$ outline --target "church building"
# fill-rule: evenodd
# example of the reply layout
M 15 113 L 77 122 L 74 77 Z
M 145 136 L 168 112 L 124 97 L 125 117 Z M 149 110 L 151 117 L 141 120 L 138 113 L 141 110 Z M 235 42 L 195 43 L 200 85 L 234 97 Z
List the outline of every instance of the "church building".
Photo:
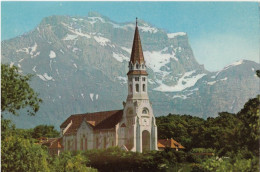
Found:
M 128 151 L 141 152 L 151 150 L 158 150 L 157 143 L 157 126 L 148 94 L 148 74 L 146 70 L 146 65 L 142 49 L 137 23 L 136 21 L 136 26 L 132 48 L 131 57 L 129 63 L 129 70 L 127 74 L 128 78 L 128 95 L 125 102 L 123 102 L 123 110 L 118 110 L 90 113 L 72 115 L 63 122 L 60 126 L 61 137 L 60 140 L 63 150 L 67 151 L 99 149 L 103 149 L 116 146 Z

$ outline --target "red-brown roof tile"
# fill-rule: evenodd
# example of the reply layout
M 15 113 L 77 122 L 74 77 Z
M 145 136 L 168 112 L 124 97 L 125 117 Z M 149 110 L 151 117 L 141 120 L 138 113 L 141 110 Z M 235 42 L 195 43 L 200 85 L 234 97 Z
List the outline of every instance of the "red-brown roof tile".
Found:
M 52 143 L 49 147 L 49 148 L 54 149 L 59 149 L 63 148 L 62 142 L 62 138 L 57 138 L 56 140 L 52 142 Z
M 163 147 L 175 148 L 184 149 L 184 147 L 179 143 L 173 139 L 172 138 L 170 139 L 162 139 L 158 140 L 158 148 L 165 148 Z M 162 145 L 164 146 L 161 146 Z
M 110 129 L 114 127 L 121 119 L 123 115 L 123 110 L 113 110 L 115 111 L 111 111 L 97 112 L 93 113 L 79 114 L 71 115 L 66 121 L 61 124 L 60 128 L 65 128 L 72 120 L 72 124 L 64 134 L 66 134 L 75 133 L 78 129 L 83 121 L 84 120 L 94 129 Z
M 165 148 L 165 146 L 163 145 L 158 141 L 157 145 L 159 149 L 160 148 Z
M 137 61 L 139 64 L 144 63 L 144 58 L 142 48 L 141 42 L 139 34 L 138 28 L 136 25 L 135 32 L 132 48 L 131 57 L 130 62 L 131 60 L 132 64 L 135 64 Z

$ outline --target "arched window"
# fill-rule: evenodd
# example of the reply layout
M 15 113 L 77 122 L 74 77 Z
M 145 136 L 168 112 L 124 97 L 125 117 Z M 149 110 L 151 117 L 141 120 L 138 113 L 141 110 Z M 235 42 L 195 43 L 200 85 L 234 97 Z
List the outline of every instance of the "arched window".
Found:
M 80 150 L 83 150 L 83 138 L 81 138 L 80 146 Z
M 136 84 L 136 92 L 139 92 L 139 84 Z
M 127 109 L 127 114 L 126 114 L 128 117 L 133 115 L 133 110 L 130 108 Z
M 149 109 L 145 108 L 142 110 L 142 114 L 148 114 L 148 110 Z
M 143 86 L 143 92 L 146 92 L 146 88 L 144 83 Z
M 136 65 L 136 69 L 139 69 L 139 65 L 137 63 Z

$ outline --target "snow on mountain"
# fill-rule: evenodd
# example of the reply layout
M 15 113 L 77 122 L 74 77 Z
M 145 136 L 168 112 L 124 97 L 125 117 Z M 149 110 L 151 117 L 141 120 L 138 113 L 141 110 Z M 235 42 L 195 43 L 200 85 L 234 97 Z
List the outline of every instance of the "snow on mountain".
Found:
M 56 54 L 52 49 L 49 54 L 49 56 L 51 59 L 56 57 Z
M 89 23 L 93 24 L 92 25 L 99 21 L 103 23 L 105 23 L 105 20 L 103 18 L 99 17 L 88 17 L 89 21 L 90 19 Z
M 158 29 L 150 26 L 148 24 L 144 23 L 143 25 L 139 26 L 139 30 L 142 32 L 144 32 L 157 33 L 158 31 Z
M 53 80 L 53 79 L 50 75 L 49 77 L 47 73 L 43 73 L 45 74 L 43 75 L 46 79 L 47 80 Z
M 128 53 L 129 54 L 131 54 L 131 48 L 123 47 L 120 48 L 122 49 Z
M 25 48 L 23 48 L 16 50 L 16 53 L 22 52 L 30 55 L 31 57 L 32 58 L 33 58 L 39 55 L 40 53 L 41 52 L 36 52 L 37 48 L 37 43 L 35 42 L 33 46 Z
M 170 53 L 165 53 L 163 52 L 169 48 L 166 48 L 160 51 L 144 51 L 144 55 L 146 60 L 146 65 L 150 68 L 155 72 L 159 72 L 157 73 L 164 72 L 160 69 L 164 66 L 170 62 L 170 59 L 174 59 L 175 61 L 179 61 L 178 60 L 175 56 L 175 52 L 173 51 Z
M 36 67 L 35 65 L 32 69 L 32 71 L 36 72 Z
M 168 33 L 167 35 L 169 39 L 172 39 L 178 36 L 184 36 L 187 34 L 184 32 L 178 32 L 176 33 Z
M 93 100 L 94 96 L 94 93 L 90 93 L 90 95 L 89 93 L 92 103 L 94 99 Z
M 187 88 L 193 87 L 199 79 L 200 79 L 207 74 L 203 74 L 191 75 L 197 71 L 189 71 L 182 75 L 181 79 L 180 77 L 176 85 L 172 86 L 169 86 L 165 84 L 161 83 L 160 82 L 160 86 L 156 88 L 154 88 L 154 90 L 164 92 L 177 92 L 182 91 Z
M 118 76 L 117 79 L 122 82 L 119 83 L 123 84 L 126 84 L 127 82 L 127 77 Z
M 85 94 L 81 93 L 82 98 L 84 99 L 84 95 Z
M 173 99 L 178 98 L 183 99 L 187 99 L 187 96 L 185 95 L 175 95 L 171 98 Z
M 112 42 L 108 39 L 104 37 L 98 36 L 94 36 L 94 38 L 101 46 L 105 46 L 109 44 L 106 44 Z
M 125 61 L 129 60 L 129 57 L 127 57 L 122 54 L 118 54 L 114 52 L 113 51 L 113 55 L 112 55 L 117 61 L 122 62 L 125 60 Z
M 219 80 L 224 81 L 225 81 L 229 78 L 226 77 L 222 79 Z
M 211 77 L 213 78 L 217 77 L 220 73 L 224 71 L 229 69 L 229 68 L 243 64 L 244 60 L 241 60 L 237 61 L 231 64 L 226 66 L 221 70 L 217 72 L 215 76 Z
M 67 34 L 66 37 L 63 38 L 63 40 L 74 40 L 79 36 L 77 35 Z
M 207 82 L 208 85 L 213 85 L 218 81 L 210 81 L 212 82 Z
M 44 76 L 43 76 L 39 74 L 36 75 L 42 80 L 45 81 L 47 81 Z
M 61 22 L 61 24 L 68 28 L 69 31 L 77 35 L 82 37 L 91 38 L 91 36 L 90 35 L 86 33 L 82 33 L 80 29 L 76 29 L 63 22 Z

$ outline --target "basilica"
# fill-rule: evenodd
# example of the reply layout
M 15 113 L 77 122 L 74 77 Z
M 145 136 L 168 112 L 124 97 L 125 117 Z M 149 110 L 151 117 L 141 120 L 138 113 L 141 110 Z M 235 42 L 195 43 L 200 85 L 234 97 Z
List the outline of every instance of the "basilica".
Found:
M 61 137 L 50 143 L 49 150 L 52 154 L 59 154 L 60 151 L 69 151 L 99 149 L 104 149 L 116 146 L 128 151 L 140 152 L 152 150 L 158 150 L 157 143 L 157 127 L 150 100 L 147 92 L 148 86 L 148 74 L 146 70 L 146 65 L 142 49 L 142 47 L 138 29 L 137 22 L 136 23 L 135 32 L 133 42 L 131 56 L 129 63 L 129 70 L 127 74 L 128 78 L 128 95 L 125 102 L 123 102 L 123 109 L 119 110 L 107 111 L 72 115 L 65 120 L 60 126 Z

